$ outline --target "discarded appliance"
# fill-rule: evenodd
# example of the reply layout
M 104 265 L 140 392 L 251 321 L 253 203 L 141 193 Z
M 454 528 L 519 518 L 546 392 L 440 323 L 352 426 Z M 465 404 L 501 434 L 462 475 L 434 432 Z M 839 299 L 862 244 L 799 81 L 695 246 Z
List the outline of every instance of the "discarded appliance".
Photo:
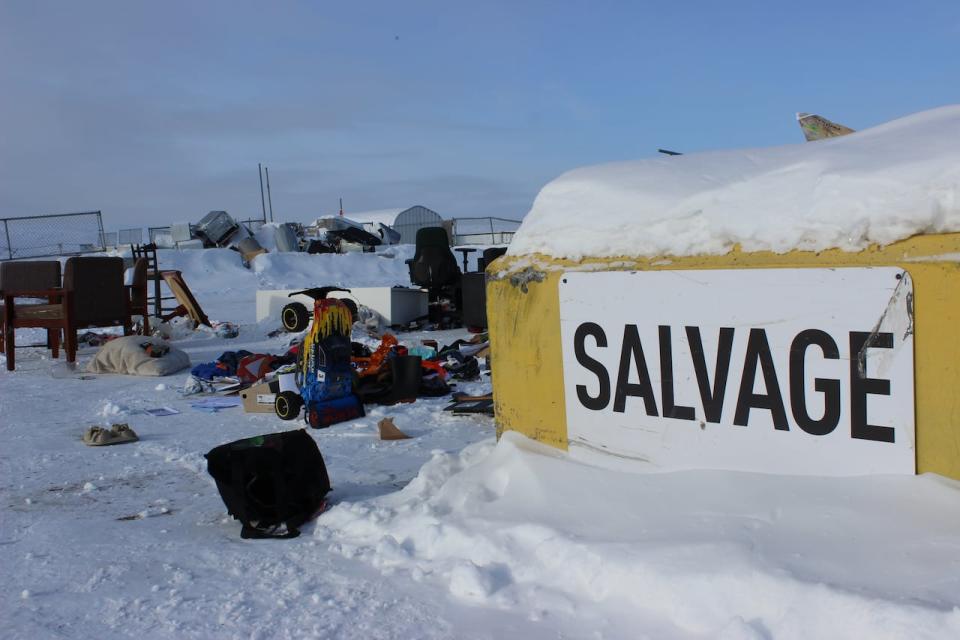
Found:
M 237 245 L 230 247 L 235 249 L 239 252 L 244 263 L 248 263 L 254 258 L 259 255 L 267 253 L 267 249 L 263 248 L 253 236 L 247 236 L 235 244 Z
M 363 225 L 347 218 L 340 216 L 326 216 L 317 219 L 303 230 L 308 244 L 308 251 L 313 253 L 326 252 L 342 252 L 351 248 L 349 245 L 353 245 L 354 250 L 360 249 L 372 251 L 375 247 L 383 244 L 382 238 L 365 229 Z M 318 246 L 310 250 L 310 246 L 317 243 L 321 245 L 323 250 Z
M 278 226 L 275 235 L 276 250 L 282 252 L 295 252 L 300 251 L 299 240 L 297 232 L 296 225 L 289 223 L 285 223 Z
M 385 224 L 378 222 L 368 222 L 363 224 L 365 230 L 380 239 L 382 244 L 387 245 L 400 244 L 401 235 L 397 230 Z
M 195 225 L 194 232 L 210 246 L 214 247 L 219 246 L 224 246 L 233 234 L 240 230 L 240 225 L 225 211 L 211 211 Z

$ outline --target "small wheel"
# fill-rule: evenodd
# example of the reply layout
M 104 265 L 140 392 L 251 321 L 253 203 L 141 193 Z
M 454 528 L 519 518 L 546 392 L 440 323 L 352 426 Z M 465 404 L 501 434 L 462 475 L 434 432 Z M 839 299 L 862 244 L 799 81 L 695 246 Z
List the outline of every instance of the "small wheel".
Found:
M 284 306 L 281 312 L 281 320 L 284 330 L 294 333 L 302 331 L 309 325 L 310 319 L 310 313 L 302 303 L 294 302 Z
M 298 417 L 303 402 L 301 396 L 292 391 L 284 391 L 276 395 L 275 402 L 275 411 L 278 417 L 284 420 L 292 420 Z

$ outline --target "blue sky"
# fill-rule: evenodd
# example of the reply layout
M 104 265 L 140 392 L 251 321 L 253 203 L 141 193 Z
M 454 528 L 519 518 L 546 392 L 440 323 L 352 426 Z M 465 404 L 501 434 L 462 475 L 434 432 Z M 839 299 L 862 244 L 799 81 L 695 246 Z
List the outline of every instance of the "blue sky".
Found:
M 257 162 L 270 166 L 275 217 L 301 221 L 336 211 L 341 196 L 347 212 L 423 204 L 448 217 L 482 216 L 523 217 L 543 183 L 576 166 L 652 156 L 658 147 L 689 151 L 802 142 L 794 112 L 811 111 L 859 129 L 917 111 L 960 101 L 960 1 L 852 2 L 452 2 L 52 2 L 4 0 L 0 9 L 0 217 L 101 209 L 108 229 L 196 220 L 211 209 L 225 209 L 240 219 L 260 214 Z

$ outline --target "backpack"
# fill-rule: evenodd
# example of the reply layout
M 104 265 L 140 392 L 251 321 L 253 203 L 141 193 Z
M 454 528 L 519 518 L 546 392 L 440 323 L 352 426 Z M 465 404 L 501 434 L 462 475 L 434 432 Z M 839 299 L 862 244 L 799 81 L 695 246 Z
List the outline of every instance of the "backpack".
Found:
M 299 536 L 299 527 L 318 515 L 326 505 L 324 496 L 332 489 L 322 456 L 316 443 L 303 429 L 247 438 L 218 446 L 206 454 L 208 471 L 213 478 L 230 515 L 242 523 L 241 538 L 293 538 Z

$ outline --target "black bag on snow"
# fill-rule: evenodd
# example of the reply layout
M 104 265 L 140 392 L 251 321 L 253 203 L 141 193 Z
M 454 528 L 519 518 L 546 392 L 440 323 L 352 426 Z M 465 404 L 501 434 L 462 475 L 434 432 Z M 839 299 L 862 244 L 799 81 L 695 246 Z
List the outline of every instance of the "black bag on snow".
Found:
M 206 454 L 208 469 L 230 514 L 243 524 L 241 538 L 292 538 L 299 535 L 299 527 L 316 516 L 324 506 L 324 497 L 330 490 L 331 486 L 322 456 L 314 440 L 302 429 L 247 438 L 216 447 Z

